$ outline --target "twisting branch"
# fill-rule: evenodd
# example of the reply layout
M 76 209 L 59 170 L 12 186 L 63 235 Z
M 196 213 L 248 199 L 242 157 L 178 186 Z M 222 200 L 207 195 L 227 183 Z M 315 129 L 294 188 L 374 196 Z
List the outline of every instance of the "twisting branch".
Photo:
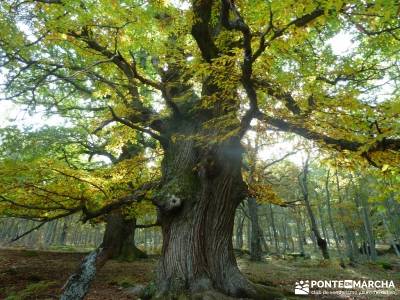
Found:
M 213 0 L 194 0 L 192 5 L 194 17 L 194 22 L 191 29 L 191 33 L 196 41 L 199 48 L 201 52 L 203 59 L 210 63 L 213 58 L 217 57 L 219 51 L 214 42 L 212 38 L 212 34 L 210 29 L 209 24 L 211 18 L 211 14 L 213 2 Z
M 358 31 L 364 34 L 369 36 L 373 36 L 380 35 L 386 33 L 392 36 L 395 40 L 400 41 L 400 37 L 396 35 L 396 32 L 399 32 L 400 28 L 400 25 L 386 28 L 378 30 L 370 30 L 360 23 L 356 22 L 352 17 L 351 19 L 351 13 L 345 13 L 346 18 L 355 26 Z
M 173 112 L 176 116 L 179 116 L 180 114 L 179 108 L 173 100 L 165 86 L 166 85 L 161 82 L 156 82 L 146 78 L 139 74 L 137 70 L 136 64 L 136 60 L 134 56 L 133 52 L 129 52 L 132 59 L 131 65 L 134 75 L 135 78 L 139 80 L 142 84 L 148 85 L 160 91 L 162 95 L 165 100 L 167 105 Z
M 134 56 L 134 53 L 130 51 L 130 53 L 129 51 L 132 60 L 130 64 L 129 64 L 131 68 L 133 75 L 133 77 L 137 79 L 142 83 L 146 85 L 148 85 L 156 89 L 161 91 L 163 88 L 163 87 L 162 83 L 150 80 L 151 79 L 146 78 L 140 74 L 138 72 L 136 64 L 136 60 Z M 119 51 L 118 54 L 122 60 L 124 60 L 126 64 L 127 63 Z
M 239 133 L 239 136 L 242 137 L 250 126 L 250 123 L 258 109 L 257 94 L 251 79 L 253 71 L 252 68 L 253 61 L 252 56 L 252 48 L 251 44 L 252 34 L 250 29 L 232 1 L 226 0 L 222 0 L 221 19 L 223 26 L 230 30 L 237 30 L 241 32 L 243 37 L 244 59 L 243 57 L 242 68 L 241 82 L 249 99 L 250 108 L 246 112 L 241 121 Z M 232 11 L 236 19 L 232 22 L 229 17 L 231 11 Z
M 145 184 L 143 184 L 142 187 L 130 195 L 122 197 L 118 199 L 114 202 L 107 205 L 96 211 L 89 211 L 85 205 L 80 205 L 76 207 L 68 209 L 64 207 L 65 212 L 52 217 L 38 217 L 36 218 L 28 216 L 13 216 L 16 217 L 22 217 L 20 218 L 35 220 L 41 223 L 22 234 L 21 234 L 12 239 L 10 243 L 14 242 L 29 234 L 34 231 L 38 229 L 48 222 L 63 218 L 76 213 L 81 212 L 83 213 L 81 221 L 86 222 L 91 219 L 93 219 L 108 213 L 125 205 L 142 200 L 150 189 L 156 187 L 159 183 L 156 181 Z M 157 223 L 152 224 L 145 224 L 136 226 L 139 228 L 147 228 L 156 226 L 160 225 Z M 41 209 L 45 210 L 49 208 L 40 208 L 35 206 L 21 205 L 21 207 L 28 209 Z M 14 204 L 13 200 L 7 201 L 10 199 L 3 197 L 5 196 L 0 195 L 0 198 L 12 204 Z
M 253 56 L 252 60 L 255 61 L 263 52 L 266 48 L 266 42 L 265 38 L 271 31 L 274 28 L 273 23 L 273 14 L 271 4 L 269 6 L 269 22 L 268 26 L 265 31 L 261 34 L 259 44 L 259 46 L 253 55 Z
M 296 101 L 290 93 L 283 90 L 284 89 L 279 86 L 280 85 L 274 84 L 264 79 L 260 79 L 256 78 L 254 81 L 255 85 L 260 88 L 265 90 L 268 94 L 269 95 L 273 97 L 283 101 L 287 109 L 293 113 L 295 115 L 300 115 L 302 112 Z
M 255 52 L 253 56 L 254 61 L 260 56 L 271 43 L 271 42 L 280 37 L 284 35 L 284 34 L 290 27 L 294 26 L 299 27 L 303 27 L 324 14 L 324 10 L 320 8 L 316 8 L 311 12 L 300 17 L 290 22 L 286 25 L 279 29 L 275 28 L 272 23 L 272 12 L 270 9 L 270 24 L 265 32 L 261 35 L 258 49 Z M 267 42 L 265 36 L 271 32 L 274 31 L 271 37 Z
M 147 192 L 151 189 L 159 185 L 158 181 L 153 181 L 155 182 L 150 182 L 142 185 L 140 189 L 136 190 L 133 194 L 124 196 L 109 204 L 96 211 L 90 211 L 85 207 L 82 208 L 83 213 L 82 220 L 83 222 L 87 222 L 89 220 L 100 216 L 108 213 L 125 205 L 131 204 L 131 203 L 140 201 L 144 198 Z
M 73 33 L 75 37 L 84 37 L 83 41 L 85 41 L 90 48 L 99 52 L 114 62 L 115 65 L 125 74 L 129 81 L 136 79 L 143 84 L 151 87 L 161 92 L 167 104 L 175 114 L 179 115 L 179 110 L 177 106 L 173 101 L 162 82 L 157 82 L 145 77 L 138 72 L 135 58 L 133 52 L 130 52 L 131 59 L 131 63 L 128 62 L 118 50 L 115 54 L 105 47 L 101 45 L 96 41 L 90 38 L 89 31 L 85 29 L 81 35 Z M 130 92 L 133 97 L 139 102 L 139 94 L 137 88 L 130 82 Z M 141 104 L 142 111 L 144 108 Z
M 108 193 L 100 186 L 97 184 L 74 175 L 66 173 L 67 172 L 62 171 L 57 169 L 51 168 L 51 170 L 56 172 L 66 177 L 72 178 L 82 182 L 84 182 L 92 186 L 98 190 L 106 197 L 108 197 Z
M 165 138 L 162 136 L 154 132 L 153 131 L 139 126 L 124 118 L 118 116 L 115 112 L 111 106 L 109 106 L 109 108 L 113 118 L 113 120 L 125 125 L 135 130 L 137 130 L 148 134 L 155 139 L 159 141 L 164 143 L 165 142 Z
M 5 197 L 2 195 L 0 195 L 0 202 L 3 202 L 11 204 L 13 206 L 26 209 L 33 210 L 41 210 L 45 211 L 50 210 L 69 210 L 69 209 L 63 206 L 40 206 L 24 204 L 16 202 L 10 199 Z
M 241 121 L 239 136 L 242 137 L 250 126 L 251 120 L 260 114 L 258 106 L 257 94 L 252 77 L 252 64 L 256 59 L 265 49 L 271 41 L 283 35 L 287 29 L 292 26 L 301 27 L 305 26 L 310 22 L 324 13 L 323 9 L 318 8 L 310 13 L 303 16 L 292 21 L 282 28 L 278 30 L 275 30 L 272 23 L 272 19 L 273 15 L 270 9 L 270 23 L 267 29 L 262 35 L 259 47 L 253 56 L 251 42 L 252 34 L 249 27 L 245 22 L 233 2 L 228 0 L 223 0 L 221 10 L 221 19 L 223 26 L 230 30 L 237 30 L 241 32 L 243 37 L 244 58 L 242 64 L 242 71 L 241 82 L 249 99 L 250 108 L 245 113 Z M 291 94 L 278 89 L 268 82 L 264 82 L 264 87 L 270 95 L 278 97 L 285 102 L 287 108 L 295 115 L 300 115 L 301 111 Z M 267 44 L 265 41 L 265 36 L 272 30 L 275 32 Z M 232 22 L 229 18 L 231 11 L 236 18 Z
M 268 168 L 284 160 L 288 157 L 297 153 L 297 151 L 292 151 L 287 153 L 281 157 L 268 163 L 264 166 L 263 167 L 264 172 L 267 168 Z
M 132 52 L 130 52 L 131 62 L 128 62 L 119 51 L 111 51 L 92 38 L 88 28 L 84 28 L 81 33 L 73 32 L 68 32 L 71 36 L 84 42 L 90 48 L 94 50 L 110 60 L 112 62 L 124 73 L 129 82 L 128 89 L 135 102 L 136 108 L 143 113 L 148 114 L 149 112 L 147 108 L 145 108 L 139 99 L 139 92 L 134 82 L 135 79 L 141 83 L 157 90 L 161 92 L 167 104 L 175 114 L 179 114 L 178 108 L 166 91 L 166 89 L 162 82 L 152 80 L 141 75 L 137 69 L 135 57 Z
M 250 56 L 250 60 L 248 63 L 250 67 L 247 67 L 247 75 L 242 80 L 243 85 L 250 100 L 250 109 L 245 114 L 242 120 L 241 129 L 241 136 L 245 133 L 249 126 L 252 119 L 258 116 L 259 112 L 257 101 L 257 96 L 251 76 L 251 67 L 253 62 L 262 54 L 272 41 L 280 37 L 292 26 L 303 27 L 324 14 L 324 10 L 320 8 L 317 8 L 311 12 L 302 16 L 292 21 L 282 28 L 277 30 L 274 27 L 272 22 L 273 14 L 270 7 L 270 14 L 269 25 L 266 30 L 261 36 L 258 49 Z M 293 114 L 298 115 L 302 114 L 300 108 L 290 93 L 285 92 L 281 90 L 277 90 L 275 86 L 268 82 L 264 82 L 263 85 L 269 95 L 279 98 L 284 101 L 286 106 Z M 266 35 L 272 31 L 274 32 L 271 38 L 267 42 L 265 39 Z

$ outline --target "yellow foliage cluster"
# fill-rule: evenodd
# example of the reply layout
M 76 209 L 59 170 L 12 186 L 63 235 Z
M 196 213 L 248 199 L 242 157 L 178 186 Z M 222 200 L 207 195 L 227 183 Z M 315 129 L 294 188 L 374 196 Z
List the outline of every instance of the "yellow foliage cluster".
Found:
M 262 204 L 271 203 L 277 205 L 282 205 L 284 202 L 277 194 L 274 190 L 272 186 L 270 184 L 254 183 L 256 184 L 251 184 L 249 187 L 249 192 L 251 197 L 255 197 L 258 203 Z

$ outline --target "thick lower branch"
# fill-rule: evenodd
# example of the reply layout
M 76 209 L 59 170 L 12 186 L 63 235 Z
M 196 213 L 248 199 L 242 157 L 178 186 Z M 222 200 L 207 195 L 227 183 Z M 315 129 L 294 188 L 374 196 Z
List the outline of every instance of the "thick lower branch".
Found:
M 63 288 L 63 292 L 59 300 L 79 300 L 83 300 L 88 291 L 92 282 L 95 278 L 97 269 L 102 266 L 109 257 L 108 253 L 105 249 L 101 248 L 97 248 L 97 249 L 89 253 L 84 259 L 82 263 L 77 272 L 72 275 L 65 284 Z

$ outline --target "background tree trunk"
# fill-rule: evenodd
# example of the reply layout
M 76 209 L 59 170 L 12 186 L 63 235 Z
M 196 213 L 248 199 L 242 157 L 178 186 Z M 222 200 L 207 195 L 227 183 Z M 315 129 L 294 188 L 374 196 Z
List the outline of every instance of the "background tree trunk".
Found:
M 318 229 L 317 223 L 309 201 L 308 184 L 307 178 L 308 172 L 308 157 L 307 159 L 304 166 L 302 180 L 300 180 L 300 184 L 303 195 L 303 197 L 306 208 L 310 221 L 311 229 L 313 233 L 316 240 L 316 242 L 321 252 L 324 259 L 329 259 L 329 255 L 328 248 L 326 240 L 322 238 Z
M 371 222 L 369 216 L 369 209 L 367 201 L 365 200 L 365 196 L 363 195 L 361 190 L 358 190 L 354 198 L 357 207 L 361 213 L 360 217 L 361 217 L 363 224 L 364 233 L 363 235 L 366 239 L 363 240 L 361 244 L 361 252 L 367 255 L 370 260 L 374 261 L 377 259 L 377 255 L 374 236 Z
M 276 228 L 275 219 L 273 208 L 271 203 L 268 204 L 269 208 L 270 219 L 272 230 L 273 235 L 275 250 L 276 254 L 278 254 L 280 253 L 279 242 L 278 233 Z
M 262 233 L 260 230 L 258 215 L 258 205 L 255 198 L 249 197 L 251 198 L 247 198 L 249 211 L 251 227 L 250 246 L 250 256 L 251 260 L 256 261 L 261 261 L 262 255 L 261 241 L 262 237 Z
M 107 221 L 102 243 L 100 247 L 107 253 L 107 257 L 113 259 L 117 259 L 126 261 L 130 261 L 134 260 L 138 258 L 146 258 L 147 256 L 144 252 L 137 248 L 135 244 L 136 218 L 126 219 L 122 214 L 120 210 L 118 210 L 111 213 L 107 216 Z
M 300 215 L 299 217 L 295 216 L 294 216 L 295 218 L 297 231 L 298 237 L 298 242 L 299 250 L 301 254 L 305 254 L 304 247 L 304 235 L 302 227 L 300 224 L 300 219 L 299 221 Z
M 241 250 L 243 247 L 243 229 L 245 216 L 238 215 L 236 225 L 236 232 L 235 245 L 236 249 Z

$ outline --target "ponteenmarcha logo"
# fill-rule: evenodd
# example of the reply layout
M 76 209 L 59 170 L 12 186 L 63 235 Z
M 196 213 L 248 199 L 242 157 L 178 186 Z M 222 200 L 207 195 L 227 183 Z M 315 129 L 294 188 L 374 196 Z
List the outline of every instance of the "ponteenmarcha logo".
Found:
M 396 288 L 393 280 L 375 280 L 377 281 L 369 280 L 301 280 L 295 282 L 294 294 L 297 295 L 322 294 L 346 294 L 350 295 L 359 294 L 396 294 Z
M 305 281 L 302 280 L 295 283 L 295 294 L 298 295 L 308 295 L 309 293 L 309 280 L 305 280 Z

